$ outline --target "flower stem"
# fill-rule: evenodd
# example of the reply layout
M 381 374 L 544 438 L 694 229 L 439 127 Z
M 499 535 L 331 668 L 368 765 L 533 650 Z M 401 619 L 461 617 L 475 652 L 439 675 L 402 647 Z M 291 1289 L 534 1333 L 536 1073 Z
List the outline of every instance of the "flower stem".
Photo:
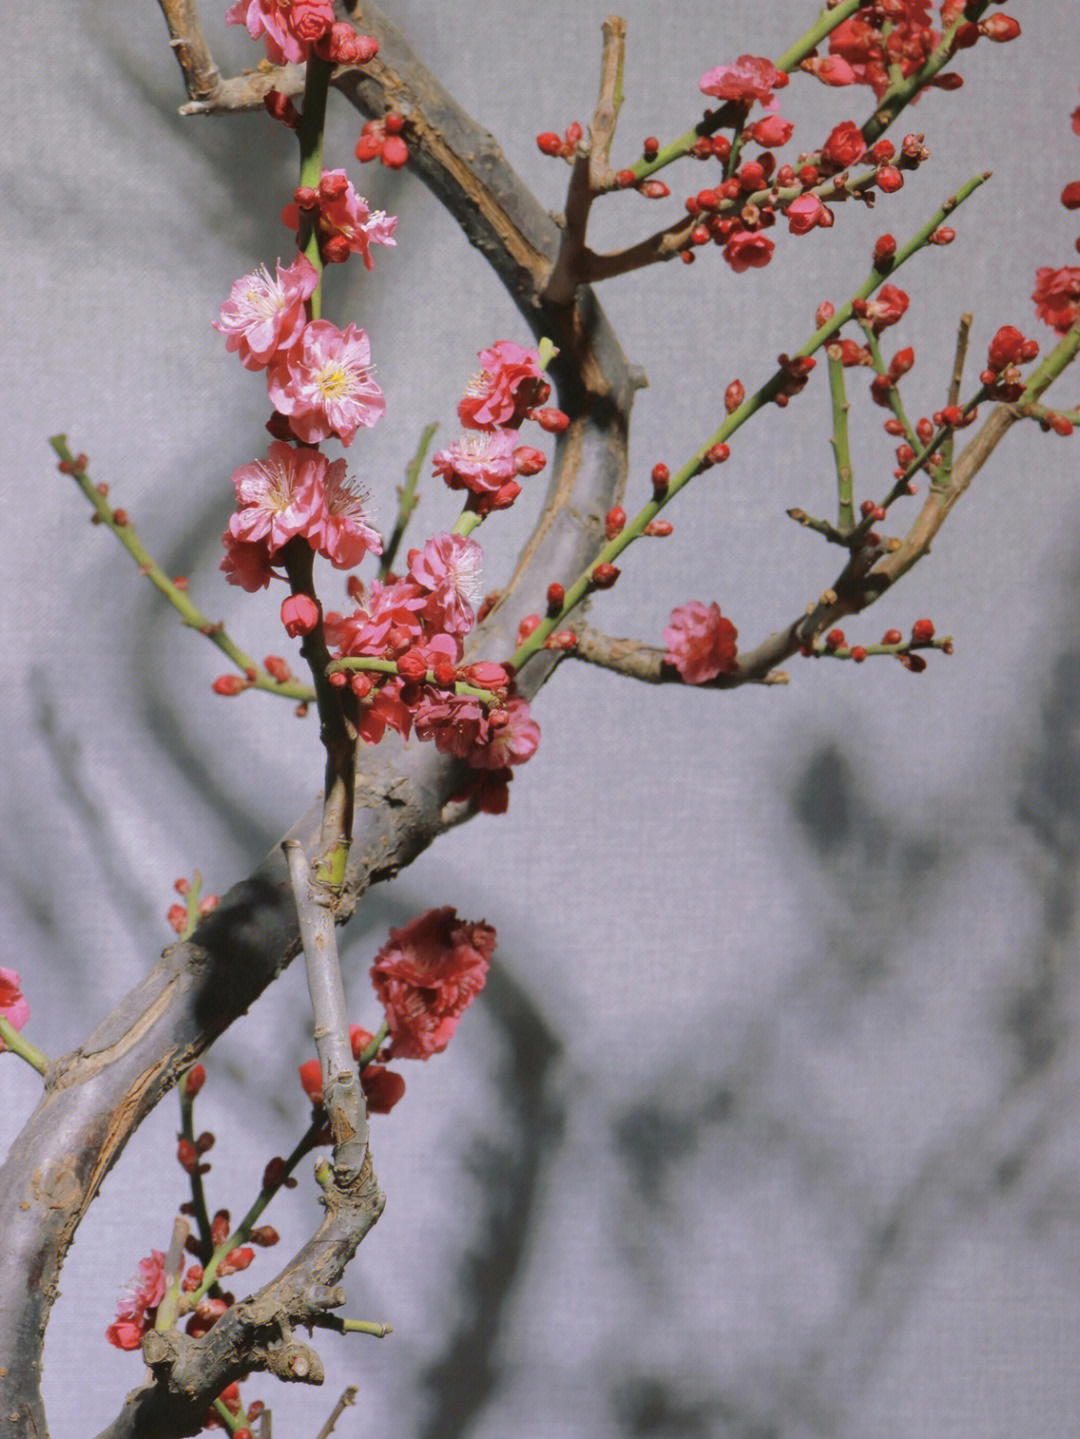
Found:
M 369 1043 L 361 1053 L 357 1061 L 358 1067 L 361 1071 L 373 1060 L 379 1049 L 388 1037 L 389 1031 L 388 1025 L 385 1020 Z
M 331 662 L 327 667 L 327 674 L 351 671 L 362 671 L 394 675 L 399 673 L 397 661 L 365 656 L 348 656 Z M 494 692 L 459 681 L 452 686 L 454 694 L 473 697 L 488 705 L 495 706 L 502 702 L 501 697 Z M 442 688 L 433 671 L 426 671 L 422 682 L 437 688 Z
M 426 426 L 422 432 L 415 454 L 406 468 L 404 485 L 398 488 L 399 504 L 394 529 L 381 557 L 378 572 L 379 581 L 385 581 L 392 568 L 409 520 L 419 501 L 416 492 L 421 467 L 433 437 L 438 427 L 435 421 Z
M 621 533 L 607 543 L 577 580 L 566 589 L 563 605 L 555 614 L 546 617 L 511 656 L 510 663 L 517 669 L 543 647 L 545 639 L 562 625 L 570 613 L 589 591 L 592 574 L 598 564 L 613 562 L 628 545 L 641 536 L 647 525 L 706 465 L 709 450 L 725 441 L 780 392 L 787 374 L 782 366 L 735 410 L 676 473 L 671 474 L 665 495 L 653 497 L 627 524 Z M 894 275 L 901 265 L 926 244 L 947 217 L 986 181 L 987 173 L 972 178 L 944 203 L 931 217 L 896 253 L 887 275 Z M 854 301 L 869 298 L 888 276 L 875 267 L 851 300 L 836 309 L 834 315 L 813 334 L 795 354 L 801 358 L 811 356 L 854 317 Z
M 49 438 L 50 445 L 63 465 L 75 467 L 69 473 L 92 506 L 99 522 L 109 530 L 129 554 L 142 574 L 149 580 L 177 611 L 183 623 L 206 637 L 249 679 L 250 687 L 293 700 L 309 701 L 315 698 L 312 688 L 291 681 L 278 682 L 236 644 L 220 623 L 211 621 L 193 604 L 185 590 L 176 585 L 146 550 L 130 522 L 120 524 L 101 489 L 93 484 L 85 469 L 79 469 L 64 434 L 57 434 Z
M 322 176 L 323 150 L 327 101 L 332 65 L 312 53 L 307 60 L 301 117 L 296 130 L 301 156 L 299 186 L 317 190 Z M 317 227 L 312 213 L 301 211 L 301 231 L 298 237 L 301 250 L 319 273 L 319 282 L 309 301 L 311 319 L 318 319 L 321 313 L 323 263 L 319 247 Z
M 837 526 L 840 531 L 845 531 L 854 525 L 853 474 L 849 437 L 848 418 L 851 403 L 847 400 L 843 365 L 839 358 L 832 358 L 831 353 L 828 360 L 828 374 L 833 420 L 833 433 L 831 441 L 835 459 L 837 482 Z
M 48 1068 L 49 1062 L 48 1058 L 19 1032 L 7 1018 L 0 1016 L 0 1051 L 6 1049 L 17 1055 L 38 1072 L 44 1076 Z

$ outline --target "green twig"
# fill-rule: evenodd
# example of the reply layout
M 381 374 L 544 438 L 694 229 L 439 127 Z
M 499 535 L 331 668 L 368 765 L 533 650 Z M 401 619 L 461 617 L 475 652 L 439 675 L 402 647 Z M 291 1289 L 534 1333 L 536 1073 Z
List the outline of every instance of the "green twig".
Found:
M 6 1017 L 0 1016 L 0 1051 L 4 1048 L 17 1055 L 43 1076 L 46 1072 L 49 1064 L 48 1058 L 18 1031 Z
M 396 675 L 400 672 L 396 661 L 366 656 L 347 656 L 330 662 L 327 667 L 327 674 L 356 671 Z M 452 689 L 455 694 L 474 697 L 487 705 L 495 706 L 504 702 L 504 697 L 494 692 L 459 681 L 452 686 L 441 686 L 433 671 L 427 671 L 421 682 L 437 688 Z
M 833 423 L 833 431 L 830 443 L 834 452 L 837 482 L 837 526 L 840 531 L 846 531 L 854 525 L 853 472 L 850 449 L 848 420 L 850 405 L 846 395 L 844 369 L 841 360 L 828 355 L 828 371 Z
M 708 451 L 728 440 L 743 424 L 780 393 L 788 374 L 780 365 L 771 377 L 726 418 L 718 430 L 701 444 L 689 460 L 675 473 L 671 474 L 665 493 L 655 496 L 630 520 L 620 534 L 606 544 L 583 573 L 566 590 L 563 604 L 557 612 L 545 618 L 511 656 L 510 663 L 517 669 L 542 648 L 548 636 L 562 627 L 568 615 L 591 589 L 591 575 L 599 564 L 612 563 L 628 545 L 641 536 L 649 522 L 708 464 Z M 985 173 L 970 180 L 944 202 L 928 221 L 897 251 L 887 273 L 890 277 L 913 255 L 928 243 L 932 233 L 989 178 Z M 796 353 L 796 358 L 810 357 L 853 318 L 855 300 L 867 300 L 886 279 L 887 274 L 875 267 L 854 296 L 814 333 Z M 861 531 L 856 526 L 853 536 Z
M 130 520 L 119 523 L 101 488 L 92 483 L 86 470 L 78 467 L 64 434 L 57 434 L 49 438 L 49 444 L 72 477 L 92 506 L 99 522 L 113 534 L 137 565 L 140 574 L 144 575 L 178 612 L 183 623 L 208 639 L 244 674 L 250 687 L 293 700 L 309 701 L 315 697 L 310 687 L 291 681 L 279 682 L 237 645 L 220 623 L 210 621 L 191 601 L 185 589 L 178 587 L 146 550 Z
M 416 489 L 423 462 L 437 428 L 437 421 L 427 425 L 422 432 L 415 454 L 406 468 L 404 485 L 398 487 L 398 511 L 394 529 L 385 547 L 379 564 L 378 579 L 384 582 L 391 571 L 409 520 L 419 501 Z

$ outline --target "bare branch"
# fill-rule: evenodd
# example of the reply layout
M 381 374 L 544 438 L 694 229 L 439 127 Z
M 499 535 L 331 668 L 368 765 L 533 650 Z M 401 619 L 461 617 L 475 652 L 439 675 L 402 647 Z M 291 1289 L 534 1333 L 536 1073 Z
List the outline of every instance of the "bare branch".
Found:
M 315 1439 L 329 1439 L 330 1434 L 334 1432 L 336 1423 L 346 1408 L 355 1404 L 357 1390 L 357 1386 L 348 1386 L 343 1392 L 327 1420 L 318 1433 Z

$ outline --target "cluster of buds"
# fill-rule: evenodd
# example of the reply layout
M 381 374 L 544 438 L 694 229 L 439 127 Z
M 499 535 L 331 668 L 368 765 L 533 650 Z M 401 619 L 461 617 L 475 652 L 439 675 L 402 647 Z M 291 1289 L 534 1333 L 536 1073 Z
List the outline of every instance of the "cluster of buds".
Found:
M 221 899 L 217 894 L 208 894 L 200 898 L 192 913 L 190 901 L 185 904 L 177 902 L 170 906 L 167 912 L 167 920 L 171 928 L 178 934 L 183 935 L 193 923 L 216 909 Z M 187 901 L 193 889 L 191 883 L 186 877 L 179 877 L 174 883 L 174 891 Z M 237 678 L 232 676 L 223 678 Z
M 1033 360 L 1039 354 L 1039 345 L 1037 341 L 1025 338 L 1021 331 L 1013 326 L 1007 325 L 1000 327 L 989 344 L 986 369 L 980 375 L 981 382 L 987 389 L 991 398 L 1006 402 L 1014 402 L 1023 393 L 1024 387 L 1018 367 Z
M 820 642 L 812 640 L 800 645 L 800 654 L 809 658 L 829 657 L 861 663 L 868 658 L 884 655 L 898 659 L 903 666 L 913 673 L 922 673 L 927 669 L 926 660 L 916 651 L 935 648 L 950 656 L 953 652 L 952 638 L 937 639 L 934 623 L 929 618 L 920 618 L 913 623 L 909 638 L 905 640 L 899 629 L 888 629 L 876 645 L 849 645 L 844 630 L 837 628 L 830 630 Z
M 237 0 L 226 13 L 226 23 L 244 25 L 253 39 L 264 38 L 268 60 L 275 65 L 305 63 L 313 54 L 332 64 L 362 64 L 371 60 L 378 51 L 378 42 L 372 37 L 358 34 L 350 24 L 336 20 L 332 0 Z
M 363 127 L 355 148 L 356 157 L 363 163 L 368 163 L 378 158 L 387 169 L 399 169 L 408 162 L 408 148 L 403 136 L 406 122 L 405 117 L 396 112 L 390 112 L 380 120 L 368 120 Z
M 896 353 L 885 372 L 875 376 L 870 388 L 871 397 L 875 403 L 887 408 L 891 406 L 892 392 L 900 379 L 913 368 L 915 361 L 914 350 L 910 347 L 905 347 Z
M 539 133 L 536 137 L 536 145 L 544 155 L 572 162 L 584 133 L 581 123 L 574 121 L 567 126 L 563 136 L 551 131 Z
M 782 352 L 778 357 L 778 363 L 782 376 L 779 388 L 772 398 L 775 404 L 782 408 L 786 406 L 791 398 L 798 394 L 805 388 L 810 374 L 816 365 L 816 360 L 809 356 L 790 357 Z

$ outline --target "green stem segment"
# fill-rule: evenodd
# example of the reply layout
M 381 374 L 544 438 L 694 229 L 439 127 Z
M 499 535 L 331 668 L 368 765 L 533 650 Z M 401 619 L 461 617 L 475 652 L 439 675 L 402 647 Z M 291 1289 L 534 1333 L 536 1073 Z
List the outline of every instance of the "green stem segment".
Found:
M 7 1018 L 0 1016 L 0 1049 L 5 1048 L 20 1057 L 40 1074 L 44 1076 L 48 1068 L 49 1062 L 48 1058 L 19 1032 Z
M 131 522 L 119 523 L 102 490 L 93 484 L 87 472 L 79 469 L 64 434 L 57 434 L 49 438 L 49 444 L 61 462 L 92 506 L 99 523 L 109 530 L 133 559 L 139 570 L 172 605 L 185 625 L 197 631 L 209 640 L 244 674 L 250 687 L 297 701 L 311 701 L 315 692 L 309 687 L 293 681 L 279 682 L 236 644 L 220 623 L 213 622 L 194 605 L 185 590 L 176 584 L 146 550 Z
M 840 531 L 846 531 L 854 525 L 853 472 L 850 449 L 848 419 L 850 404 L 847 398 L 843 365 L 839 358 L 830 357 L 827 364 L 833 420 L 833 433 L 831 442 L 834 452 L 837 480 L 837 526 Z
M 359 671 L 395 675 L 399 673 L 397 661 L 365 656 L 349 656 L 331 662 L 327 667 L 327 674 Z M 487 705 L 494 706 L 503 702 L 503 697 L 494 692 L 462 682 L 456 682 L 452 687 L 454 694 L 474 697 Z M 433 671 L 426 671 L 422 682 L 433 687 L 442 688 Z
M 378 573 L 379 580 L 384 582 L 390 573 L 410 518 L 419 501 L 416 490 L 423 462 L 437 428 L 437 423 L 433 422 L 424 428 L 416 451 L 406 470 L 404 484 L 398 489 L 399 505 L 394 529 L 381 557 Z
M 709 468 L 708 452 L 728 439 L 782 390 L 788 372 L 781 365 L 772 376 L 737 408 L 676 473 L 671 474 L 665 494 L 654 496 L 600 552 L 586 570 L 566 590 L 563 604 L 555 614 L 546 617 L 511 656 L 510 662 L 518 671 L 531 656 L 539 651 L 550 634 L 563 627 L 566 618 L 590 590 L 592 573 L 599 564 L 612 562 L 635 540 L 640 538 L 649 522 L 702 470 Z M 913 255 L 924 246 L 949 215 L 984 183 L 989 174 L 984 173 L 967 182 L 897 251 L 887 272 L 874 268 L 852 299 L 845 303 L 796 351 L 796 358 L 810 357 L 853 318 L 855 301 L 866 300 Z

